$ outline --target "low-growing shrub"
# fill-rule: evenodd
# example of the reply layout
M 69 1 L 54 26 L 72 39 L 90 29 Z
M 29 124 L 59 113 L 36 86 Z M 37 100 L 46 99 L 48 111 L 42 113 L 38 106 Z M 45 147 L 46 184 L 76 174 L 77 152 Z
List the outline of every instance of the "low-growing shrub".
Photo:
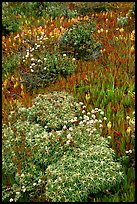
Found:
M 38 95 L 33 102 L 33 106 L 29 108 L 21 107 L 16 111 L 10 113 L 8 126 L 3 123 L 3 146 L 2 150 L 3 162 L 2 169 L 4 173 L 4 176 L 9 175 L 15 176 L 7 187 L 3 182 L 3 190 L 2 201 L 19 201 L 23 196 L 26 191 L 31 198 L 35 193 L 42 189 L 44 185 L 46 189 L 45 196 L 48 201 L 86 201 L 89 194 L 107 190 L 121 182 L 123 175 L 120 163 L 114 161 L 115 157 L 114 151 L 109 147 L 109 143 L 107 139 L 100 136 L 101 132 L 101 124 L 102 120 L 97 118 L 104 117 L 104 112 L 97 108 L 96 109 L 86 113 L 84 104 L 75 102 L 73 97 L 64 91 L 62 92 L 55 92 L 44 95 Z
M 82 24 L 74 25 L 68 30 L 63 34 L 59 36 L 58 41 L 59 47 L 64 50 L 71 52 L 77 59 L 85 59 L 83 60 L 90 59 L 95 59 L 99 57 L 100 55 L 101 42 L 96 42 L 92 34 L 95 30 L 95 23 L 84 23 L 86 24 Z

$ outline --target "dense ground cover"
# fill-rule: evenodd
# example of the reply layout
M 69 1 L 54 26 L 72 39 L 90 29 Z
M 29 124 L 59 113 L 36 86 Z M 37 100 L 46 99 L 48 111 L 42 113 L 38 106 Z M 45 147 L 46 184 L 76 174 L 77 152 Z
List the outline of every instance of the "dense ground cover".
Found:
M 134 3 L 115 3 L 97 4 L 77 5 L 77 3 L 63 5 L 59 3 L 55 11 L 55 5 L 33 3 L 27 4 L 15 3 L 11 6 L 2 3 L 8 14 L 3 12 L 3 26 L 7 33 L 3 33 L 2 40 L 2 50 L 3 54 L 2 61 L 3 68 L 2 75 L 2 103 L 3 137 L 3 148 L 2 152 L 3 160 L 3 201 L 15 200 L 22 201 L 96 201 L 135 201 L 134 173 L 135 160 L 134 156 L 135 134 L 135 56 L 135 32 Z M 32 16 L 27 9 L 33 9 Z M 20 20 L 18 25 L 16 21 L 17 16 Z M 13 16 L 9 19 L 11 12 Z

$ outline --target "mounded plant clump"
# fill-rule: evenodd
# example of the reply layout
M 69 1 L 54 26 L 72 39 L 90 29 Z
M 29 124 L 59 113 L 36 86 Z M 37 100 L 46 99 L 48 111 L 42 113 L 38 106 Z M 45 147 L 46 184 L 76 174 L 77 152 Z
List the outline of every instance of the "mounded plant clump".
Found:
M 3 125 L 3 146 L 2 150 L 3 158 L 3 162 L 2 169 L 5 174 L 14 177 L 9 186 L 3 185 L 3 201 L 9 201 L 11 197 L 15 201 L 19 200 L 23 196 L 25 192 L 31 197 L 33 196 L 33 192 L 43 191 L 45 197 L 48 201 L 57 202 L 66 201 L 70 202 L 87 201 L 89 193 L 96 193 L 108 190 L 122 181 L 123 177 L 122 167 L 119 162 L 115 161 L 115 152 L 110 148 L 108 139 L 100 136 L 101 130 L 101 124 L 102 120 L 97 118 L 103 117 L 104 112 L 97 108 L 93 111 L 86 113 L 85 107 L 82 102 L 78 103 L 74 100 L 73 96 L 64 91 L 62 92 L 55 92 L 44 95 L 39 95 L 34 99 L 32 107 L 28 108 L 22 107 L 13 112 L 9 115 L 9 126 Z
M 74 25 L 62 35 L 59 36 L 58 41 L 60 48 L 65 50 L 68 52 L 73 53 L 75 58 L 80 59 L 89 60 L 93 60 L 97 59 L 100 55 L 101 44 L 100 42 L 96 42 L 92 34 L 95 30 L 95 23 L 85 23 L 87 24 L 82 24 Z

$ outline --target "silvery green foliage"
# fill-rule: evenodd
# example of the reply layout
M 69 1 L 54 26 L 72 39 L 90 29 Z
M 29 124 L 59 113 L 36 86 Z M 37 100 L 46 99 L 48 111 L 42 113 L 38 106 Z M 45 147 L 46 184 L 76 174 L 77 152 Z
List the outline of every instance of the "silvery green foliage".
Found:
M 95 128 L 101 124 L 101 120 L 97 120 L 97 109 L 86 115 L 86 111 L 84 111 L 79 115 L 81 104 L 76 103 L 71 95 L 64 91 L 62 92 L 55 92 L 44 95 L 39 95 L 34 99 L 32 107 L 28 108 L 22 107 L 18 109 L 18 112 L 12 112 L 9 116 L 9 125 L 7 128 L 3 123 L 3 143 L 2 154 L 3 160 L 2 165 L 2 169 L 5 174 L 15 175 L 15 182 L 8 190 L 6 186 L 3 186 L 3 193 L 2 197 L 3 201 L 10 196 L 15 195 L 14 201 L 17 201 L 26 192 L 30 194 L 34 193 L 36 190 L 40 190 L 42 185 L 45 185 L 46 191 L 45 196 L 48 201 L 86 201 L 89 194 L 107 190 L 119 183 L 120 183 L 123 177 L 120 163 L 114 161 L 115 155 L 113 150 L 109 146 L 108 140 L 106 138 L 102 138 Z
M 124 17 L 117 18 L 117 24 L 121 26 L 126 26 L 124 25 L 128 24 L 128 16 Z
M 73 100 L 75 99 L 71 96 L 73 95 L 69 95 L 65 92 L 57 93 L 59 92 L 55 92 L 45 95 L 38 95 L 37 99 L 36 97 L 33 104 L 33 105 L 28 111 L 28 119 L 39 124 L 43 126 L 47 126 L 47 129 L 52 130 L 52 129 L 57 130 L 57 129 L 60 130 L 64 124 L 64 121 L 67 121 L 67 124 L 70 124 L 72 119 L 75 117 L 78 112 L 80 105 Z
M 107 143 L 105 138 L 101 138 L 98 134 L 93 136 L 93 142 L 88 145 L 83 142 L 76 148 L 76 152 L 71 154 L 64 153 L 63 157 L 58 161 L 48 166 L 46 173 L 48 175 L 47 180 L 46 191 L 46 195 L 47 199 L 53 202 L 76 202 L 87 201 L 89 193 L 97 193 L 102 192 L 109 189 L 117 184 L 122 181 L 123 174 L 121 171 L 121 165 L 113 160 L 114 155 L 114 151 L 108 147 Z
M 100 42 L 96 42 L 92 34 L 95 30 L 95 23 L 93 22 L 91 23 L 74 25 L 63 34 L 60 35 L 58 39 L 58 43 L 61 50 L 62 49 L 68 52 L 73 53 L 75 58 L 80 59 L 89 60 L 98 58 L 100 55 L 100 50 L 102 46 Z

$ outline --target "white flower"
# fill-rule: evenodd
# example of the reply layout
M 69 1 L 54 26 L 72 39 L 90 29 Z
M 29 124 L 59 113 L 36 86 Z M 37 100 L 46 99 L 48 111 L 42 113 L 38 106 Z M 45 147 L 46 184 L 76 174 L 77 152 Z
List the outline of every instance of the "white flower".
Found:
M 79 125 L 83 125 L 83 122 L 81 121 L 80 120 Z
M 92 117 L 94 119 L 97 117 L 93 114 Z
M 44 71 L 45 70 L 48 68 L 44 67 Z
M 48 126 L 44 126 L 45 129 L 49 127 Z
M 84 108 L 86 108 L 85 104 L 83 107 Z
M 45 62 L 47 59 L 48 58 L 44 58 Z
M 25 192 L 26 190 L 26 188 L 25 188 L 21 191 Z
M 26 176 L 22 173 L 21 176 L 22 177 Z
M 108 139 L 111 139 L 111 136 L 108 136 Z
M 98 108 L 95 108 L 95 111 L 98 111 Z
M 87 112 L 87 115 L 90 115 L 90 112 Z
M 125 118 L 128 120 L 131 118 L 128 116 Z
M 100 128 L 104 126 L 102 125 L 101 123 L 99 126 Z
M 92 110 L 91 113 L 95 113 L 95 110 Z
M 30 64 L 33 66 L 35 66 L 35 63 Z
M 71 139 L 72 138 L 70 132 L 67 136 L 67 139 Z
M 13 202 L 14 201 L 13 198 L 10 198 L 10 202 Z
M 68 146 L 70 144 L 70 140 L 69 139 L 66 143 Z
M 37 47 L 40 47 L 40 45 L 37 45 Z
M 31 61 L 34 61 L 36 59 L 32 58 L 31 57 Z
M 38 61 L 39 62 L 41 62 L 40 58 Z
M 39 178 L 38 183 L 41 183 L 41 179 L 40 180 Z
M 21 193 L 20 192 L 16 192 L 17 195 Z
M 33 182 L 33 186 L 36 186 L 38 184 L 34 183 Z
M 124 152 L 128 154 L 129 152 L 130 151 L 126 151 Z
M 83 105 L 83 102 L 79 102 L 80 105 Z
M 63 54 L 64 58 L 66 55 L 67 54 Z
M 68 129 L 71 131 L 73 131 L 73 128 L 71 127 Z
M 85 110 L 83 110 L 82 113 L 85 113 Z
M 33 68 L 32 70 L 31 68 L 31 72 L 34 72 Z
M 63 129 L 66 130 L 67 128 L 66 124 L 65 126 L 64 124 Z
M 85 115 L 83 116 L 84 120 L 89 120 L 89 117 Z
M 77 59 L 74 58 L 71 60 L 75 61 Z
M 102 120 L 99 119 L 98 122 L 101 123 L 102 123 Z
M 105 117 L 102 119 L 107 120 L 107 118 Z
M 102 115 L 104 115 L 104 112 L 102 111 L 99 113 Z
M 130 153 L 132 153 L 132 150 L 127 151 Z
M 135 114 L 135 111 L 133 111 L 132 114 Z

